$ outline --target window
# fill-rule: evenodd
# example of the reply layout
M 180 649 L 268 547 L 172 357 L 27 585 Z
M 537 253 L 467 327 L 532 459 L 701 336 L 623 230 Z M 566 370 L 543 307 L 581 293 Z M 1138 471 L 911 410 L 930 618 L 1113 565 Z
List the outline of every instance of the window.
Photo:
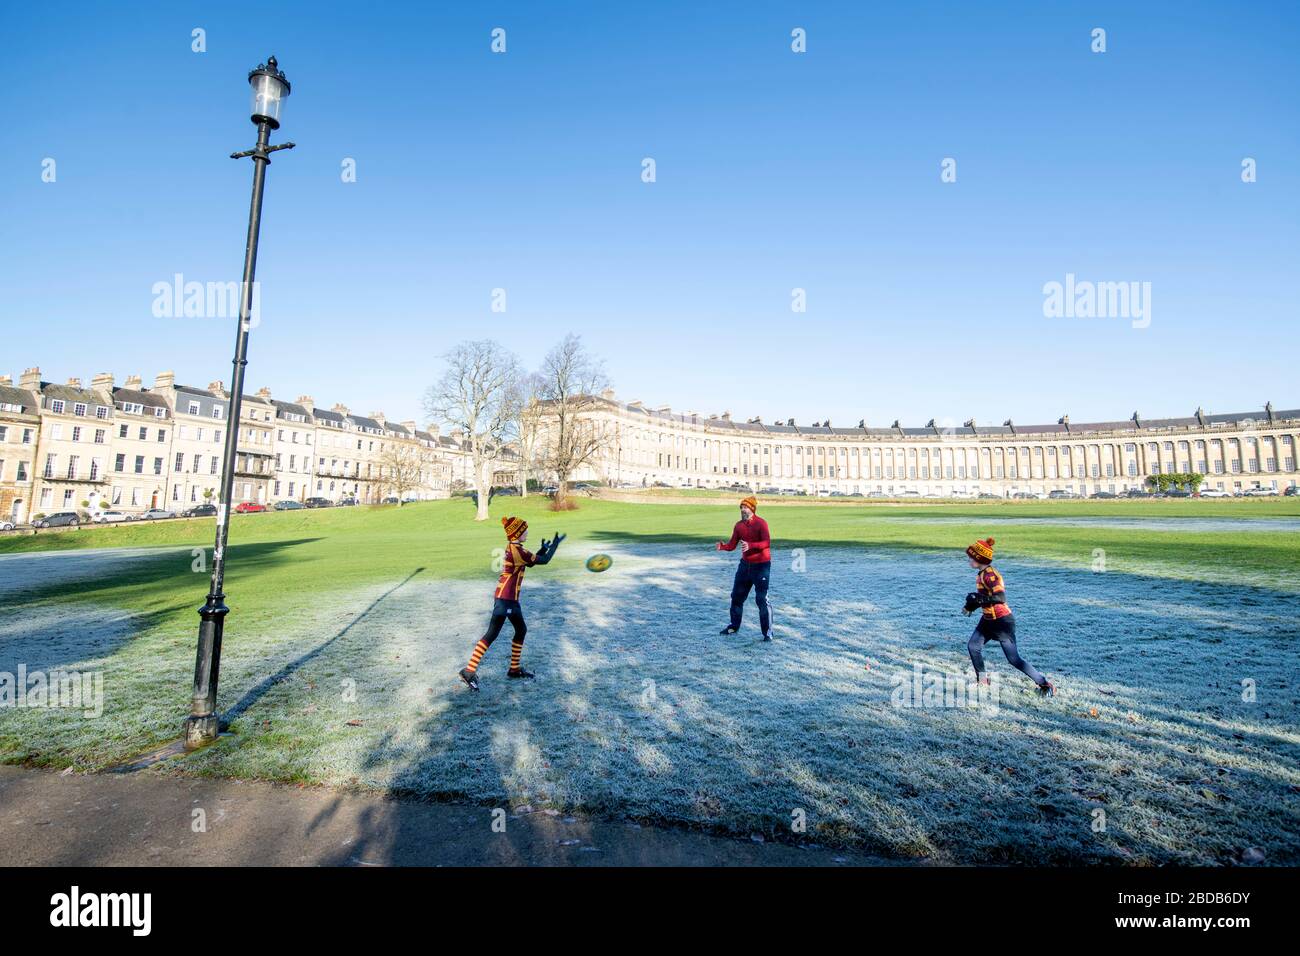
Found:
M 16 481 L 27 481 L 27 473 L 26 462 L 19 462 L 17 468 Z
M 184 459 L 184 454 L 179 452 L 175 454 L 174 465 L 174 471 L 179 473 L 183 471 Z
M 155 407 L 154 410 L 155 417 L 160 418 L 166 418 L 166 407 Z
M 69 480 L 76 479 L 77 475 L 78 456 L 72 454 L 69 458 L 66 476 Z
M 144 470 L 144 456 L 138 456 L 135 456 L 134 465 L 134 472 L 138 474 L 142 474 Z
M 64 401 L 56 399 L 51 402 L 51 411 L 57 414 L 62 414 L 64 411 Z
M 140 427 L 138 431 L 138 439 L 141 441 L 146 441 L 148 434 L 148 429 L 145 427 Z
M 105 429 L 96 429 L 94 439 L 94 443 L 99 444 L 105 444 L 106 433 Z
M 43 475 L 44 478 L 49 479 L 54 477 L 54 474 L 56 462 L 56 456 L 53 454 L 47 454 Z
M 125 465 L 125 454 L 117 454 L 115 457 L 115 463 L 114 468 L 115 472 L 123 472 Z
M 119 430 L 118 437 L 125 439 L 128 433 L 128 426 L 125 424 L 121 424 Z
M 163 459 L 160 457 L 154 457 L 154 466 L 153 470 L 155 475 L 161 475 L 163 468 Z
M 87 409 L 86 403 L 74 403 L 74 414 L 78 416 L 85 416 Z
M 157 441 L 161 443 L 165 442 L 166 438 L 166 429 L 157 429 Z
M 218 405 L 214 405 L 212 411 L 212 419 L 222 419 L 223 415 L 223 407 Z
M 197 402 L 188 402 L 187 411 L 189 415 L 198 416 L 200 413 L 200 404 Z
M 79 426 L 75 426 L 72 430 L 72 434 L 71 439 L 74 442 L 80 441 L 81 428 Z
M 95 417 L 100 420 L 105 420 L 108 416 L 108 407 L 100 405 L 96 407 L 96 413 Z

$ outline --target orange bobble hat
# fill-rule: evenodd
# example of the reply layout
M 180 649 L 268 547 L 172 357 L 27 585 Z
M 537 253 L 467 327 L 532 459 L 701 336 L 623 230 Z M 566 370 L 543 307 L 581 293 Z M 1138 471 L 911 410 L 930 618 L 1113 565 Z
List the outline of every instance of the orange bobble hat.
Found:
M 966 554 L 971 558 L 977 561 L 987 564 L 993 562 L 993 553 L 994 539 L 992 537 L 982 540 L 978 540 L 966 549 Z
M 755 496 L 751 495 L 741 500 L 740 505 L 749 509 L 753 513 L 757 513 L 757 500 Z
M 526 521 L 518 517 L 511 516 L 500 519 L 505 530 L 508 540 L 514 541 L 520 538 L 527 529 L 528 526 Z

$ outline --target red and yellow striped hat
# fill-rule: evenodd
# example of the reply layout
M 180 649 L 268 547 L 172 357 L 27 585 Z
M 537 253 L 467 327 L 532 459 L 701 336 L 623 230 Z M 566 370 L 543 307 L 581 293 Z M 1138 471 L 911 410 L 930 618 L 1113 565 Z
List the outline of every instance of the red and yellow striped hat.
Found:
M 994 539 L 992 537 L 982 540 L 978 540 L 966 549 L 966 554 L 971 558 L 977 561 L 985 563 L 991 563 L 993 559 L 993 553 Z
M 516 540 L 523 535 L 528 526 L 526 521 L 519 517 L 509 516 L 501 519 L 507 538 L 512 541 Z
M 740 505 L 749 509 L 752 513 L 756 513 L 758 503 L 755 496 L 751 495 L 741 500 Z

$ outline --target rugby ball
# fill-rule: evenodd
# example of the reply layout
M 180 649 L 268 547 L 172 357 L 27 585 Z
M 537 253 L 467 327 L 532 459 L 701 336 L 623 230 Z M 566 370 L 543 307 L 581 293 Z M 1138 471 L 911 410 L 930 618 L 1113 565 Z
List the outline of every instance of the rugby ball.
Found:
M 612 564 L 612 559 L 608 554 L 600 553 L 589 557 L 586 562 L 586 567 L 589 571 L 598 573 L 607 570 Z

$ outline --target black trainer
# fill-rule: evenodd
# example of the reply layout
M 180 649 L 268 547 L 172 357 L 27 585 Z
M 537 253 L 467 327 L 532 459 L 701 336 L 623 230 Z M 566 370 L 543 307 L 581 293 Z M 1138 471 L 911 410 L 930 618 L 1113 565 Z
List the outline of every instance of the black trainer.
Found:
M 721 635 L 729 635 L 737 633 L 738 629 L 729 625 L 720 630 L 719 633 Z
M 763 635 L 763 642 L 770 642 L 773 640 L 773 636 L 771 632 L 768 632 Z
M 463 668 L 459 673 L 460 678 L 468 686 L 471 691 L 479 691 L 479 685 L 475 673 L 468 670 L 468 668 Z
M 519 669 L 511 669 L 507 671 L 507 677 L 511 679 L 535 679 L 535 674 L 522 668 Z

